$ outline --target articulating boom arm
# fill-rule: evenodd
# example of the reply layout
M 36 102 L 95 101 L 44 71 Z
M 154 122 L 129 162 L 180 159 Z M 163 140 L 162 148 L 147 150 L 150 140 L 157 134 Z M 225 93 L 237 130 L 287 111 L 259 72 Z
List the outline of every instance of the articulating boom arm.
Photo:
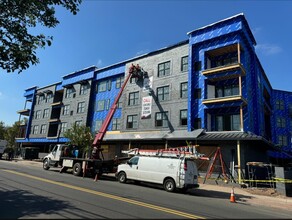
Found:
M 118 102 L 127 83 L 130 78 L 139 78 L 137 79 L 143 78 L 143 77 L 146 72 L 143 71 L 138 64 L 136 66 L 132 64 L 132 65 L 129 70 L 129 73 L 124 82 L 119 92 L 114 101 L 114 102 L 109 111 L 99 131 L 96 135 L 93 143 L 93 147 L 96 146 L 99 150 L 101 146 L 101 143 L 104 137 L 108 127 L 115 112 L 116 111 Z

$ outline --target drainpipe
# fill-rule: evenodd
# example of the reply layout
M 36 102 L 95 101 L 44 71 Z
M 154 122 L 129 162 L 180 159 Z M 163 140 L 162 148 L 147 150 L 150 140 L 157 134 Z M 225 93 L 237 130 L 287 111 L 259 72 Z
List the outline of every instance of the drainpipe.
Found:
M 240 142 L 241 141 L 237 140 L 237 153 L 238 167 L 238 181 L 240 185 L 242 183 L 241 174 L 242 176 L 241 171 L 241 162 L 240 158 L 241 158 L 240 146 Z

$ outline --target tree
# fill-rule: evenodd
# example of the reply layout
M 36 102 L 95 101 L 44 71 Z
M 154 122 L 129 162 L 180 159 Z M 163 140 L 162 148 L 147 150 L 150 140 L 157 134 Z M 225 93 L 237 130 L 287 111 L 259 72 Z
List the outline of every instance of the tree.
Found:
M 79 149 L 83 154 L 83 158 L 85 154 L 89 149 L 93 142 L 93 135 L 91 134 L 90 127 L 87 127 L 83 125 L 79 126 L 79 125 L 74 124 L 71 129 L 66 130 L 64 133 L 64 137 L 68 138 L 69 140 L 67 144 L 75 145 L 79 147 Z
M 11 126 L 13 127 L 6 127 L 6 131 L 4 135 L 4 139 L 7 140 L 8 144 L 8 147 L 13 148 L 15 148 L 15 139 L 18 135 L 19 131 L 19 124 L 20 126 L 21 122 L 16 122 Z
M 5 123 L 2 121 L 0 121 L 0 140 L 3 140 L 4 138 L 5 133 L 6 131 L 5 127 Z
M 32 35 L 27 29 L 34 27 L 38 24 L 48 28 L 53 28 L 57 26 L 59 22 L 55 15 L 55 6 L 61 6 L 69 10 L 72 14 L 76 15 L 79 10 L 78 7 L 83 0 L 17 0 L 0 0 L 0 67 L 8 72 L 8 73 L 16 71 L 19 73 L 26 69 L 31 65 L 35 65 L 40 62 L 36 55 L 36 48 L 45 48 L 46 45 L 50 46 L 54 37 L 50 36 L 46 36 L 43 34 Z

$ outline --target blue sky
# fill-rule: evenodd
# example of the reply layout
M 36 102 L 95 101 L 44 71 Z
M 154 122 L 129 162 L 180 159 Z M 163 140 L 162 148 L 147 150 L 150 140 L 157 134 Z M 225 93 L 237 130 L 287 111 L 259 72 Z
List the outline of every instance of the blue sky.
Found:
M 11 125 L 19 119 L 18 110 L 24 109 L 25 100 L 23 96 L 25 89 L 35 86 L 43 87 L 60 81 L 63 76 L 78 70 L 94 65 L 100 68 L 129 59 L 135 56 L 165 47 L 187 39 L 188 32 L 240 13 L 244 14 L 257 42 L 256 52 L 273 88 L 292 92 L 292 71 L 289 67 L 292 62 L 291 52 L 292 48 L 292 1 L 254 1 L 250 0 L 240 1 L 215 1 L 190 1 L 153 1 L 115 1 L 83 0 L 79 13 L 75 16 L 61 8 L 57 8 L 57 16 L 60 23 L 55 29 L 48 29 L 41 27 L 32 30 L 36 32 L 54 36 L 53 46 L 38 50 L 37 54 L 40 59 L 40 63 L 19 74 L 15 73 L 9 74 L 0 68 L 1 79 L 0 84 L 0 120 L 7 125 Z

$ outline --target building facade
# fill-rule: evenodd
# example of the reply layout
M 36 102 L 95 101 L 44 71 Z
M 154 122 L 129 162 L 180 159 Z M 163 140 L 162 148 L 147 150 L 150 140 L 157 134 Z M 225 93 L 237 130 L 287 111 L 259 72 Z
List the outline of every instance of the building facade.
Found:
M 273 89 L 255 52 L 256 41 L 243 14 L 239 14 L 187 33 L 188 39 L 173 45 L 99 69 L 93 66 L 64 76 L 60 82 L 41 88 L 33 87 L 26 90 L 24 96 L 26 100 L 24 109 L 19 111 L 20 118 L 27 117 L 26 123 L 21 127 L 20 137 L 16 139 L 20 147 L 35 146 L 39 147 L 41 152 L 47 152 L 50 144 L 55 143 L 64 143 L 69 141 L 61 135 L 74 124 L 89 126 L 94 134 L 98 131 L 118 93 L 131 65 L 136 63 L 147 72 L 147 77 L 139 81 L 132 79 L 126 86 L 104 139 L 105 158 L 111 158 L 117 155 L 121 155 L 121 150 L 138 147 L 152 149 L 184 146 L 190 141 L 195 144 L 200 152 L 210 156 L 220 146 L 224 157 L 232 172 L 236 171 L 235 167 L 244 169 L 246 163 L 250 161 L 259 161 L 268 162 L 273 154 L 270 150 L 285 149 L 288 153 L 292 148 L 291 142 L 292 120 L 292 93 Z

